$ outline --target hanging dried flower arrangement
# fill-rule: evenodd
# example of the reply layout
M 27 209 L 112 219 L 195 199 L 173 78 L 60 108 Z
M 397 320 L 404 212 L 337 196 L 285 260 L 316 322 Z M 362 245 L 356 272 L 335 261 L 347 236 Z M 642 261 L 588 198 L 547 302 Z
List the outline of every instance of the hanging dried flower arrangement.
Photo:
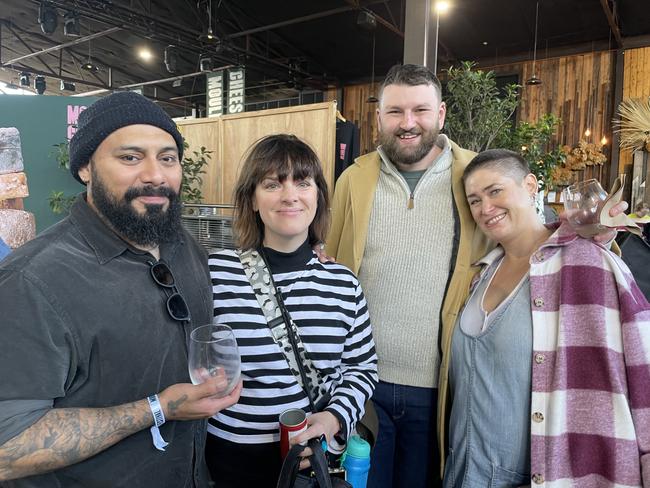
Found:
M 647 100 L 637 99 L 626 99 L 619 105 L 618 112 L 620 119 L 614 122 L 618 128 L 616 132 L 620 133 L 620 148 L 631 150 L 644 150 L 650 152 L 650 96 Z

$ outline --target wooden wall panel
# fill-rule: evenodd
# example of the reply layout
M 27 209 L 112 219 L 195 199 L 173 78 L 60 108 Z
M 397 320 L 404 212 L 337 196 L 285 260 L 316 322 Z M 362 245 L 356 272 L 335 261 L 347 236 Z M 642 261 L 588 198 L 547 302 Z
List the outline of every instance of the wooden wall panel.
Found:
M 231 194 L 239 172 L 242 157 L 251 144 L 264 136 L 277 133 L 291 133 L 304 140 L 313 148 L 323 164 L 323 169 L 330 191 L 333 190 L 334 172 L 335 128 L 335 104 L 326 102 L 323 103 L 245 113 L 224 117 L 222 126 L 224 143 L 222 154 L 223 161 L 227 163 L 222 174 L 222 202 L 232 202 Z
M 335 104 L 331 102 L 227 115 L 219 117 L 182 121 L 177 122 L 179 129 L 190 145 L 190 151 L 203 145 L 209 150 L 214 150 L 201 187 L 205 203 L 217 204 L 232 203 L 232 193 L 242 159 L 246 151 L 255 141 L 267 135 L 278 133 L 291 133 L 309 143 L 321 160 L 328 185 L 333 190 L 334 172 L 335 126 Z
M 623 99 L 632 98 L 643 98 L 650 97 L 650 47 L 646 47 L 635 49 L 629 49 L 624 52 Z M 624 172 L 625 166 L 633 163 L 632 152 L 621 150 L 619 158 L 619 173 Z
M 202 195 L 205 203 L 221 203 L 217 198 L 222 194 L 222 188 L 220 187 L 221 175 L 223 171 L 222 157 L 220 157 L 220 132 L 221 118 L 203 118 L 201 119 L 181 121 L 177 122 L 179 130 L 189 145 L 188 152 L 190 156 L 193 151 L 198 151 L 202 145 L 209 151 L 213 151 L 209 163 L 205 169 L 206 174 L 202 175 L 203 183 L 201 186 Z

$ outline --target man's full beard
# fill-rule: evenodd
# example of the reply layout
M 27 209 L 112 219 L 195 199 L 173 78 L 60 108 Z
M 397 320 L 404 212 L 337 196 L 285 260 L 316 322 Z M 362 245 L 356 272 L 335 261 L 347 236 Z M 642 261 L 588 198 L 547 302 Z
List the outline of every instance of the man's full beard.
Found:
M 439 133 L 439 128 L 436 127 L 428 131 L 422 131 L 419 129 L 415 129 L 407 131 L 401 129 L 393 133 L 387 133 L 382 130 L 379 131 L 379 142 L 384 152 L 390 161 L 394 164 L 407 166 L 412 165 L 422 160 L 429 153 L 436 143 Z M 399 143 L 399 136 L 406 134 L 421 135 L 421 142 L 414 148 L 403 149 Z
M 134 187 L 129 188 L 122 199 L 118 199 L 110 193 L 92 167 L 92 193 L 94 205 L 115 231 L 128 241 L 139 246 L 153 246 L 174 240 L 180 233 L 181 227 L 181 204 L 178 193 L 166 186 L 157 188 L 152 186 Z M 163 210 L 163 205 L 156 204 L 146 205 L 144 214 L 138 214 L 131 204 L 132 200 L 140 196 L 165 196 L 170 201 L 167 210 Z

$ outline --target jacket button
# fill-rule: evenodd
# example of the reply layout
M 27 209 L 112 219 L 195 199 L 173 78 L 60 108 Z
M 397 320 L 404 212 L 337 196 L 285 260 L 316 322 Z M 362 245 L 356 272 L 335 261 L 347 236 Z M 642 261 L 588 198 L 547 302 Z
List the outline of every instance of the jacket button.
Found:
M 544 421 L 544 415 L 540 412 L 534 412 L 532 416 L 533 421 L 537 423 L 540 423 Z
M 544 477 L 542 474 L 536 473 L 537 474 L 533 474 L 532 479 L 535 484 L 540 484 L 544 483 Z
M 538 252 L 535 254 L 535 258 L 539 261 L 543 261 L 544 259 L 544 253 L 542 252 Z
M 543 298 L 539 297 L 538 297 L 534 299 L 534 305 L 537 307 L 541 307 L 544 305 L 544 301 Z
M 545 361 L 545 357 L 543 354 L 539 353 L 538 353 L 536 354 L 535 355 L 535 361 L 537 364 L 541 364 Z

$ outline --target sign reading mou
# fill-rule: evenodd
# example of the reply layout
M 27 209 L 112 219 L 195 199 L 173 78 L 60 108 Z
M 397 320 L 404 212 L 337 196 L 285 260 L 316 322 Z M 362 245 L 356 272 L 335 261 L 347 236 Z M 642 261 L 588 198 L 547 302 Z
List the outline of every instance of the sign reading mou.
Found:
M 206 93 L 207 117 L 213 117 L 223 115 L 223 70 L 218 71 L 207 73 L 207 88 Z

